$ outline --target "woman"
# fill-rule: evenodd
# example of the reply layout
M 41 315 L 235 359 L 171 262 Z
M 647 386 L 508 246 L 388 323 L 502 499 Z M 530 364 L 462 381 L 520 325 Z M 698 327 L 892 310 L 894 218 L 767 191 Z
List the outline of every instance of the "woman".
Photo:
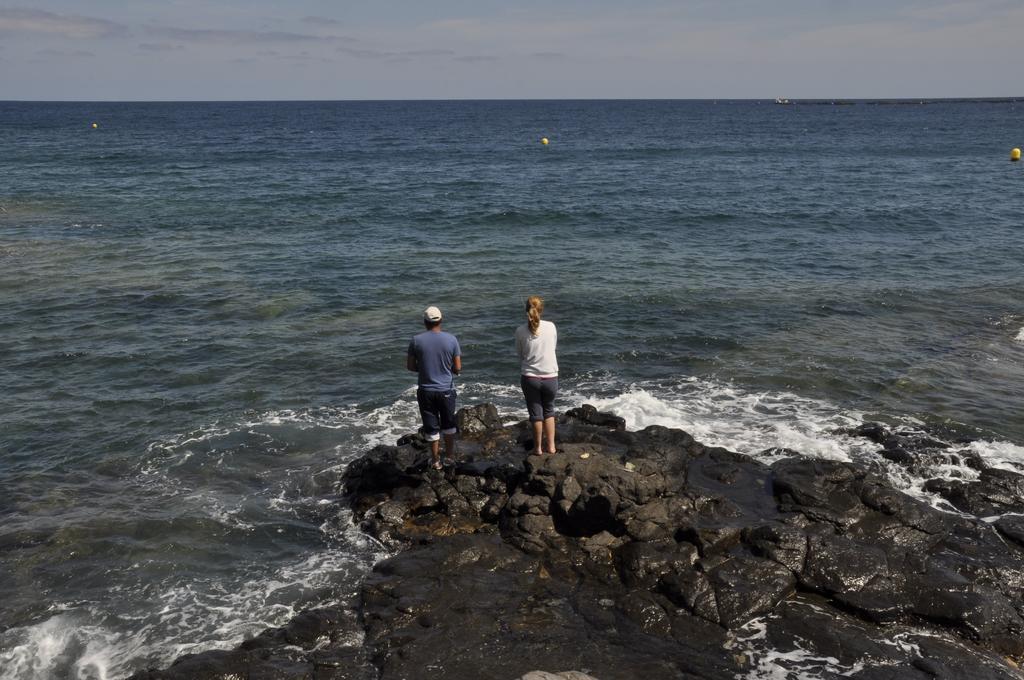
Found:
M 515 333 L 516 350 L 521 362 L 521 384 L 534 433 L 534 444 L 532 455 L 552 454 L 556 453 L 555 434 L 554 400 L 558 387 L 558 367 L 556 358 L 557 330 L 553 323 L 541 320 L 544 308 L 544 300 L 538 296 L 532 296 L 526 301 L 527 322 L 518 328 Z

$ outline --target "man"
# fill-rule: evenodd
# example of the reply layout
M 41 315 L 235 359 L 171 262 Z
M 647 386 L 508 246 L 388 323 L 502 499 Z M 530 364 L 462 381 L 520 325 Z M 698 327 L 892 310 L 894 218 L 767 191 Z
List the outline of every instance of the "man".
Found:
M 455 459 L 456 409 L 456 392 L 453 377 L 461 372 L 461 349 L 455 336 L 442 330 L 442 312 L 435 306 L 430 306 L 423 312 L 423 322 L 426 330 L 413 337 L 409 345 L 407 356 L 407 368 L 418 373 L 417 399 L 423 423 L 422 431 L 431 445 L 433 468 L 442 469 L 439 447 L 440 436 L 444 435 L 446 456 L 450 459 Z

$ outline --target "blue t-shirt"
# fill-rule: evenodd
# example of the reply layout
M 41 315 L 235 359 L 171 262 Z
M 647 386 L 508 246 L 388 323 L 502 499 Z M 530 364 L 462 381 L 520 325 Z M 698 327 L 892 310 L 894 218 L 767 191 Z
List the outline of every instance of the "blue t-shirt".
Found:
M 454 387 L 453 363 L 455 357 L 461 356 L 461 349 L 455 336 L 446 332 L 436 332 L 427 330 L 412 337 L 408 350 L 409 355 L 415 357 L 418 368 L 418 384 L 420 388 L 437 391 L 446 391 Z

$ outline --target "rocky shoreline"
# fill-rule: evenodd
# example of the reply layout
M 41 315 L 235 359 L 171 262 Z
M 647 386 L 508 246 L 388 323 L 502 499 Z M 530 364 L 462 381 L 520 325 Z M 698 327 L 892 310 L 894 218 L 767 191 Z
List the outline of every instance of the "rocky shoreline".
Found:
M 697 678 L 716 679 L 797 677 L 924 680 L 932 678 L 1019 679 L 1024 650 L 1024 518 L 1004 514 L 1024 511 L 1024 476 L 969 460 L 979 472 L 977 481 L 932 480 L 928 487 L 964 513 L 1000 519 L 987 521 L 937 510 L 894 489 L 875 469 L 793 455 L 770 465 L 721 448 L 703 446 L 683 431 L 656 427 L 629 433 L 621 419 L 584 405 L 559 419 L 559 454 L 525 458 L 526 423 L 503 427 L 493 406 L 483 405 L 460 411 L 462 463 L 438 473 L 427 466 L 426 444 L 415 434 L 369 452 L 349 466 L 338 484 L 362 529 L 400 552 L 376 565 L 351 604 L 303 612 L 283 628 L 269 630 L 233 649 L 183 657 L 166 669 L 135 673 L 133 680 L 279 679 L 352 680 L 415 678 Z M 847 433 L 877 442 L 880 458 L 912 469 L 955 454 L 941 438 L 894 433 L 875 423 Z

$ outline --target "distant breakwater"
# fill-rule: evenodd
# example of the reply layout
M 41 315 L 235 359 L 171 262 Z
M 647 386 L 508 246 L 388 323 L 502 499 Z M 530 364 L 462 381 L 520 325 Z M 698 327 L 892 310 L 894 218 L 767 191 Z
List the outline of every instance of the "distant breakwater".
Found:
M 787 99 L 775 103 L 788 105 L 851 106 L 855 105 L 876 106 L 902 106 L 948 104 L 1011 104 L 1024 102 L 1024 98 L 1014 97 L 1003 97 L 1001 98 L 938 99 L 881 99 L 867 100 L 845 99 Z

